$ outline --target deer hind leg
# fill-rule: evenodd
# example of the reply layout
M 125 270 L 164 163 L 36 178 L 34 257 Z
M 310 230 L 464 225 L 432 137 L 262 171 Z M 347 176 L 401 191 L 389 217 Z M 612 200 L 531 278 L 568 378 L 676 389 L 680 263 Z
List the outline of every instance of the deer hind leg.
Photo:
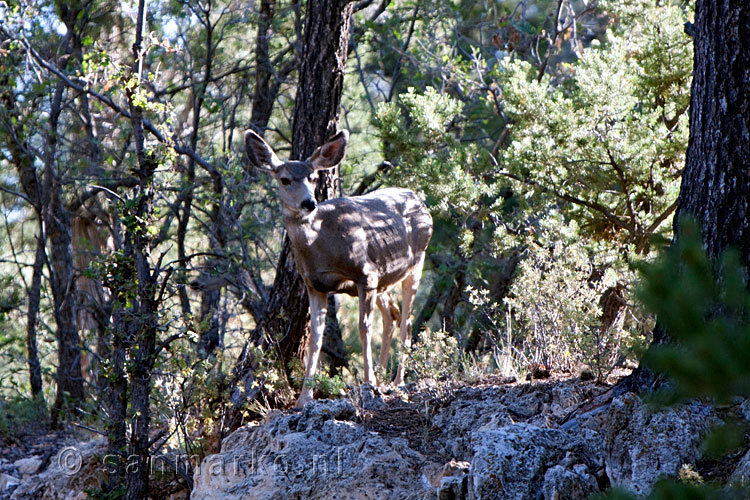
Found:
M 376 386 L 376 380 L 373 367 L 373 359 L 371 342 L 372 332 L 372 319 L 376 301 L 377 294 L 375 290 L 368 290 L 361 286 L 358 288 L 359 302 L 359 332 L 362 345 L 364 368 L 364 382 Z
M 420 282 L 424 260 L 424 253 L 419 257 L 419 261 L 408 275 L 403 279 L 402 284 L 403 304 L 401 313 L 400 336 L 400 352 L 398 368 L 396 378 L 394 382 L 397 386 L 403 384 L 406 356 L 406 351 L 411 348 L 412 330 L 412 323 L 411 316 L 414 298 Z
M 383 325 L 382 343 L 381 347 L 379 365 L 385 372 L 388 363 L 392 337 L 395 326 L 400 318 L 400 312 L 397 303 L 387 291 L 377 296 L 377 306 L 381 313 Z
M 305 365 L 305 371 L 302 390 L 295 406 L 299 408 L 303 407 L 307 402 L 313 399 L 313 387 L 312 387 L 323 342 L 326 315 L 327 311 L 327 294 L 318 292 L 308 289 L 308 295 L 310 304 L 311 330 L 311 335 L 306 354 Z

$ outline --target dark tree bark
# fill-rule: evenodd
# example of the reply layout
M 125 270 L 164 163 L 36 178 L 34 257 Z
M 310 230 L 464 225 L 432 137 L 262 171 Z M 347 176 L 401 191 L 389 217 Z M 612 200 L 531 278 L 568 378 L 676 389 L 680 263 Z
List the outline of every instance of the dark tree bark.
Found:
M 252 101 L 251 122 L 252 127 L 262 136 L 263 136 L 272 112 L 279 86 L 273 81 L 274 69 L 270 57 L 269 42 L 273 34 L 272 23 L 275 12 L 276 0 L 261 0 L 260 6 L 255 48 L 255 61 L 256 65 L 255 78 L 255 87 Z
M 65 87 L 62 81 L 56 85 L 50 108 L 49 129 L 46 143 L 43 191 L 48 197 L 42 208 L 42 213 L 50 246 L 50 281 L 53 297 L 53 307 L 56 324 L 55 334 L 58 346 L 57 390 L 52 416 L 53 428 L 57 425 L 64 411 L 75 408 L 84 397 L 80 358 L 80 340 L 75 316 L 74 281 L 74 272 L 70 216 L 63 200 L 62 183 L 57 167 L 57 132 L 59 119 L 62 108 L 61 103 Z
M 123 287 L 126 283 L 131 283 L 135 278 L 132 271 L 132 266 L 124 266 L 123 273 L 123 283 L 114 282 L 106 283 L 112 294 L 112 343 L 110 353 L 110 367 L 108 375 L 108 385 L 109 391 L 106 400 L 108 407 L 107 433 L 109 461 L 107 465 L 108 478 L 106 483 L 103 487 L 103 492 L 112 492 L 122 484 L 125 472 L 125 451 L 127 447 L 126 432 L 128 382 L 126 376 L 125 365 L 127 354 L 126 347 L 129 339 L 133 338 L 135 334 L 135 322 L 126 320 L 127 294 Z M 116 251 L 124 250 L 121 224 L 118 218 L 114 218 L 113 225 L 114 246 Z
M 64 201 L 62 179 L 58 170 L 57 155 L 58 126 L 63 108 L 62 101 L 65 91 L 65 83 L 61 81 L 54 84 L 49 106 L 49 116 L 43 155 L 44 173 L 40 181 L 34 166 L 34 158 L 26 143 L 26 136 L 20 122 L 15 124 L 8 118 L 18 116 L 12 91 L 7 89 L 0 96 L 4 113 L 3 128 L 7 130 L 9 139 L 7 144 L 16 167 L 24 191 L 34 207 L 41 226 L 47 231 L 41 232 L 41 248 L 37 248 L 27 319 L 27 345 L 31 372 L 37 370 L 38 360 L 34 361 L 35 352 L 36 322 L 38 317 L 39 301 L 35 286 L 41 287 L 41 261 L 45 258 L 44 247 L 49 242 L 50 252 L 47 263 L 50 275 L 50 285 L 53 297 L 53 314 L 56 325 L 55 334 L 58 350 L 57 391 L 52 414 L 52 425 L 57 426 L 63 413 L 76 408 L 84 396 L 80 359 L 80 344 L 75 315 L 74 272 L 70 216 Z M 62 41 L 66 54 L 70 46 L 72 33 Z M 33 386 L 40 387 L 38 374 L 31 373 Z M 14 87 L 7 81 L 3 88 Z
M 29 377 L 32 393 L 35 398 L 42 394 L 42 384 L 41 367 L 38 355 L 37 342 L 37 327 L 39 312 L 41 292 L 41 288 L 44 260 L 44 253 L 45 241 L 43 229 L 40 227 L 36 248 L 33 269 L 31 287 L 28 293 L 28 303 L 26 333 L 27 333 L 27 351 L 28 357 L 27 361 L 29 368 Z
M 330 294 L 327 303 L 327 311 L 326 324 L 324 332 L 324 342 L 322 347 L 322 351 L 327 358 L 329 366 L 329 375 L 333 376 L 340 372 L 342 368 L 349 368 L 348 354 L 343 341 L 342 332 L 337 318 L 338 304 L 337 298 L 334 294 Z
M 352 7 L 350 0 L 327 2 L 320 0 L 310 0 L 307 4 L 305 23 L 302 39 L 302 56 L 293 119 L 291 159 L 303 159 L 308 157 L 337 130 L 340 113 L 340 106 L 348 48 Z M 285 237 L 276 272 L 276 276 L 264 316 L 253 334 L 251 342 L 275 350 L 284 368 L 288 369 L 290 361 L 303 355 L 308 335 L 309 309 L 307 293 L 303 282 L 296 268 L 289 239 Z M 316 195 L 320 202 L 335 196 L 338 180 L 338 169 L 330 173 L 321 172 Z M 237 383 L 245 388 L 245 394 L 252 394 L 251 385 L 253 378 L 253 360 L 244 355 L 237 367 Z
M 696 20 L 693 28 L 694 50 L 694 67 L 690 108 L 690 135 L 674 227 L 677 239 L 680 218 L 690 214 L 702 224 L 704 246 L 710 256 L 716 259 L 729 245 L 738 248 L 742 254 L 744 266 L 750 270 L 750 166 L 750 4 L 745 0 L 698 0 L 696 7 Z
M 201 290 L 201 309 L 200 320 L 202 327 L 200 333 L 198 345 L 198 355 L 205 356 L 211 354 L 220 344 L 220 314 L 221 288 L 209 290 Z M 211 227 L 209 235 L 210 247 L 222 253 L 226 245 L 223 224 L 223 207 L 222 200 L 224 187 L 222 174 L 215 168 L 208 171 L 211 178 L 214 197 L 210 213 Z M 214 54 L 217 46 L 214 40 L 214 26 L 211 20 L 211 2 L 207 2 L 202 9 L 204 16 L 203 22 L 206 32 L 206 54 L 202 82 L 211 82 L 214 63 Z M 200 129 L 200 120 L 208 83 L 194 89 L 195 95 L 193 109 L 193 128 L 190 145 L 193 150 L 197 148 Z M 215 260 L 209 259 L 204 263 L 207 268 L 214 268 L 216 264 Z M 189 168 L 194 178 L 194 161 L 189 158 Z M 190 217 L 189 205 L 184 216 L 186 220 Z M 183 259 L 184 257 L 184 239 L 183 241 Z
M 136 348 L 131 350 L 127 368 L 131 385 L 130 404 L 133 412 L 130 441 L 128 451 L 127 477 L 125 495 L 125 500 L 141 500 L 148 497 L 150 462 L 150 440 L 149 431 L 151 420 L 150 398 L 152 377 L 156 354 L 156 341 L 158 329 L 158 269 L 152 271 L 149 261 L 151 238 L 145 226 L 153 215 L 154 191 L 152 180 L 157 163 L 153 155 L 148 152 L 145 144 L 143 110 L 134 103 L 135 91 L 129 91 L 128 98 L 132 120 L 133 138 L 137 162 L 138 186 L 134 189 L 133 198 L 136 203 L 133 212 L 125 214 L 126 219 L 140 221 L 133 225 L 125 225 L 124 238 L 125 255 L 130 258 L 137 281 L 131 321 L 138 325 L 134 338 L 127 338 Z M 139 81 L 143 73 L 143 56 L 141 52 L 146 16 L 146 0 L 139 0 L 135 40 L 132 49 L 133 62 L 132 73 Z
M 441 314 L 441 323 L 444 330 L 452 335 L 456 336 L 455 319 L 456 310 L 460 302 L 463 302 L 463 294 L 465 286 L 468 263 L 468 258 L 462 257 L 457 266 L 452 285 L 446 297 Z
M 750 270 L 750 133 L 750 19 L 750 4 L 745 0 L 697 0 L 694 25 L 686 24 L 686 30 L 694 39 L 694 64 L 690 108 L 690 134 L 674 226 L 675 242 L 679 237 L 680 219 L 690 215 L 701 224 L 703 245 L 711 258 L 716 259 L 730 246 L 739 250 L 746 270 Z M 618 392 L 626 390 L 639 390 L 654 384 L 656 378 L 647 368 L 640 366 L 618 386 Z M 658 324 L 654 332 L 653 344 L 659 344 L 669 341 L 669 334 Z
M 305 159 L 330 137 L 336 133 L 340 116 L 340 108 L 348 50 L 353 3 L 349 0 L 330 2 L 311 0 L 307 5 L 303 47 L 304 56 L 300 69 L 299 81 L 293 117 L 293 141 L 291 159 Z M 294 311 L 305 311 L 296 314 L 286 334 L 279 341 L 280 353 L 285 366 L 294 358 L 303 358 L 309 334 L 309 306 L 306 290 L 292 258 L 285 260 L 293 265 L 284 268 L 283 272 L 291 274 L 296 282 L 292 288 L 294 294 L 276 294 L 276 287 L 272 290 L 270 316 L 276 311 L 272 300 L 277 296 L 283 296 L 285 306 Z M 320 171 L 316 194 L 319 202 L 335 197 L 339 182 L 338 167 L 332 171 Z M 328 333 L 335 333 L 338 328 L 334 308 L 328 310 L 327 323 L 332 325 Z M 291 244 L 287 236 L 281 253 L 291 254 Z
M 215 47 L 214 40 L 214 26 L 211 21 L 211 10 L 212 4 L 209 0 L 203 5 L 199 4 L 197 8 L 201 10 L 202 17 L 198 20 L 205 30 L 206 51 L 201 78 L 202 83 L 194 85 L 192 89 L 192 127 L 189 142 L 191 150 L 195 151 L 197 146 L 200 132 L 201 113 L 205 99 L 207 87 L 211 81 Z M 178 208 L 177 249 L 180 262 L 187 263 L 187 257 L 185 243 L 193 205 L 196 174 L 196 167 L 194 158 L 188 158 L 184 178 L 184 188 Z M 191 308 L 186 287 L 181 285 L 178 290 L 183 316 L 187 318 L 191 316 Z M 216 294 L 202 297 L 202 312 L 206 311 L 210 313 L 217 305 L 212 301 Z M 207 347 L 213 343 L 213 339 L 204 339 L 203 337 L 206 332 L 202 330 L 199 346 Z M 191 77 L 195 82 L 195 75 L 191 70 Z M 206 319 L 201 315 L 201 321 Z M 211 335 L 211 329 L 207 333 Z

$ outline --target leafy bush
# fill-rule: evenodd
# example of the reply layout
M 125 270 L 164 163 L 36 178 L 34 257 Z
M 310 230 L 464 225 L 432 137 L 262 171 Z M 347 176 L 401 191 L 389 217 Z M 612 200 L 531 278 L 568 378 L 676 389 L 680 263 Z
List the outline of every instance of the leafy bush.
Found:
M 520 274 L 511 287 L 511 296 L 505 299 L 505 303 L 510 306 L 521 328 L 524 351 L 528 353 L 531 365 L 560 368 L 571 371 L 590 361 L 593 349 L 598 346 L 595 340 L 601 312 L 598 302 L 605 290 L 615 278 L 610 273 L 600 280 L 592 280 L 593 266 L 584 249 L 579 245 L 566 245 L 558 241 L 550 248 L 534 246 L 528 249 L 529 254 L 519 266 Z
M 558 240 L 551 243 L 549 247 L 534 245 L 528 249 L 528 254 L 519 266 L 519 276 L 515 279 L 505 302 L 517 323 L 515 342 L 522 344 L 522 350 L 531 366 L 552 368 L 570 371 L 578 370 L 584 364 L 592 367 L 600 380 L 604 379 L 621 357 L 644 341 L 630 322 L 625 322 L 626 316 L 634 317 L 627 304 L 622 304 L 615 321 L 610 325 L 602 325 L 602 299 L 608 290 L 627 290 L 617 284 L 624 275 L 607 266 L 600 272 L 595 260 L 581 243 Z
M 346 391 L 346 384 L 340 375 L 330 376 L 324 373 L 316 373 L 314 384 L 316 390 L 321 392 L 325 398 L 339 397 L 345 395 Z
M 427 379 L 443 380 L 447 378 L 457 378 L 461 373 L 461 368 L 463 360 L 463 353 L 459 348 L 456 338 L 449 333 L 442 330 L 432 332 L 428 330 L 423 333 L 422 341 L 407 352 L 407 363 L 406 368 L 415 371 L 419 379 Z

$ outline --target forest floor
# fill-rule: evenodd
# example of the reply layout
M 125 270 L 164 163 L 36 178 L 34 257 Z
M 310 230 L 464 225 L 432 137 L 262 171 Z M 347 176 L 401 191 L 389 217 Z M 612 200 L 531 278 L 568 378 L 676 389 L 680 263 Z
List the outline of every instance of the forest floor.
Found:
M 438 381 L 426 379 L 406 385 L 405 390 L 389 388 L 377 391 L 382 405 L 370 405 L 360 402 L 360 412 L 365 427 L 386 437 L 405 437 L 412 448 L 419 451 L 433 461 L 449 460 L 450 456 L 443 456 L 444 449 L 436 445 L 437 439 L 445 430 L 437 427 L 431 417 L 458 401 L 460 405 L 469 405 L 483 396 L 482 389 L 497 389 L 503 394 L 502 398 L 509 408 L 514 421 L 532 423 L 546 427 L 558 427 L 580 407 L 604 394 L 621 379 L 632 371 L 624 368 L 613 371 L 605 381 L 584 380 L 570 373 L 554 372 L 545 378 L 524 380 L 498 375 L 488 375 L 472 382 L 453 380 Z M 481 404 L 475 410 L 481 410 Z
M 605 383 L 582 379 L 569 373 L 553 373 L 548 378 L 529 381 L 494 375 L 489 375 L 473 382 L 450 380 L 420 380 L 399 388 L 386 387 L 373 390 L 351 390 L 348 396 L 357 408 L 361 423 L 365 428 L 386 438 L 406 438 L 412 449 L 417 450 L 430 460 L 437 463 L 451 460 L 444 448 L 440 446 L 437 437 L 449 430 L 440 427 L 440 419 L 433 418 L 447 409 L 458 412 L 465 408 L 479 415 L 490 401 L 482 401 L 484 389 L 494 392 L 507 407 L 514 421 L 531 423 L 545 427 L 558 427 L 578 408 L 607 392 L 618 381 L 630 372 L 623 368 L 610 375 Z M 18 482 L 40 474 L 47 469 L 58 452 L 63 448 L 102 437 L 80 427 L 73 426 L 57 431 L 51 430 L 43 420 L 15 426 L 13 434 L 0 433 L 0 500 L 10 497 Z M 188 498 L 187 486 L 176 478 L 161 477 L 154 485 L 163 489 L 169 482 L 170 498 Z M 19 465 L 26 459 L 34 459 L 33 472 L 25 474 Z M 184 486 L 183 492 L 176 491 Z M 176 488 L 177 483 L 184 485 Z

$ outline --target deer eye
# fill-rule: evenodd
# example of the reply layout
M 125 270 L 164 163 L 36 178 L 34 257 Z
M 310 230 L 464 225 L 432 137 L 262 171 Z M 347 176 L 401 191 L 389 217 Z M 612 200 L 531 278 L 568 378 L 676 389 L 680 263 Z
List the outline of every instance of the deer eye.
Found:
M 280 181 L 283 186 L 287 186 L 291 184 L 291 179 L 287 178 L 281 178 Z

